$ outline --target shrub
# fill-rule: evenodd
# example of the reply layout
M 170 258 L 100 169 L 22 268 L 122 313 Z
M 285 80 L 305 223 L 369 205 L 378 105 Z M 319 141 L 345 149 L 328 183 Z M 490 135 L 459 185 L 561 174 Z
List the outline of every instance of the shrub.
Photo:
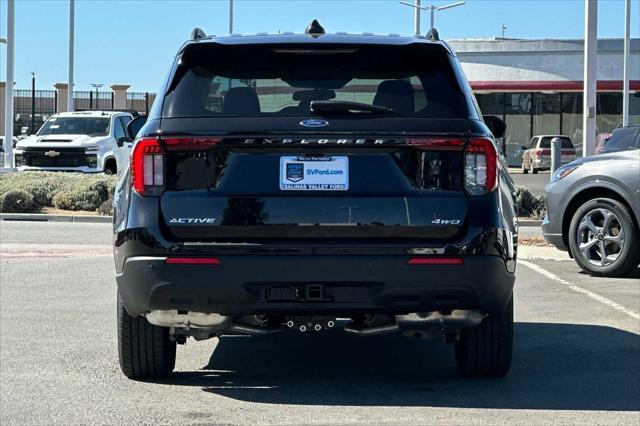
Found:
M 109 198 L 109 194 L 113 193 L 117 180 L 116 176 L 90 175 L 75 173 L 47 172 L 38 172 L 34 171 L 0 175 L 0 197 L 11 191 L 22 191 L 31 196 L 32 202 L 32 211 L 36 211 L 46 207 L 55 207 L 70 210 L 95 210 Z M 1 211 L 9 211 L 2 207 Z
M 53 206 L 59 209 L 66 210 L 71 210 L 75 211 L 80 210 L 95 210 L 102 204 L 103 200 L 100 196 L 99 192 L 86 189 L 77 189 L 75 190 L 59 192 L 53 197 Z
M 544 217 L 546 209 L 545 200 L 546 202 L 546 196 L 544 193 L 535 195 L 530 192 L 526 187 L 518 186 L 516 189 L 516 211 L 518 216 L 529 216 L 540 219 Z
M 109 216 L 113 215 L 113 194 L 110 194 L 107 200 L 102 203 L 98 208 L 97 210 L 98 214 L 102 215 Z
M 10 190 L 1 195 L 0 196 L 0 211 L 10 213 L 24 213 L 33 211 L 35 207 L 34 203 L 33 196 L 24 190 Z

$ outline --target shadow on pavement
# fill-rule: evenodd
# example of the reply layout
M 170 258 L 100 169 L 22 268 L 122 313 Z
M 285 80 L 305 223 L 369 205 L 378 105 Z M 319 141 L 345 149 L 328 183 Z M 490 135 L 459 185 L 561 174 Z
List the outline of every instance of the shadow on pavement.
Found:
M 413 340 L 399 336 L 359 337 L 338 332 L 320 335 L 282 334 L 264 338 L 234 337 L 221 338 L 208 364 L 199 372 L 176 372 L 165 384 L 202 387 L 204 391 L 244 401 L 279 404 L 358 406 L 415 406 L 575 410 L 640 410 L 640 336 L 611 327 L 569 324 L 533 323 L 516 323 L 514 361 L 510 374 L 501 379 L 472 379 L 459 376 L 455 367 L 453 347 L 436 340 Z

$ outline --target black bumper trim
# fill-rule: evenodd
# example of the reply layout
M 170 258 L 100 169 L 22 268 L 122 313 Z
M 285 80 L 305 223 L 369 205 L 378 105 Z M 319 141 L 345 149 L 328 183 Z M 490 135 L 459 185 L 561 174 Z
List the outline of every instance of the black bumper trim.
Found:
M 464 256 L 464 265 L 407 265 L 408 256 L 308 255 L 281 256 L 261 255 L 220 256 L 221 265 L 191 265 L 165 264 L 164 257 L 147 256 L 129 258 L 117 278 L 118 287 L 126 308 L 130 315 L 139 315 L 155 309 L 174 309 L 198 312 L 212 312 L 232 316 L 259 314 L 285 315 L 290 314 L 307 314 L 354 315 L 368 313 L 398 314 L 453 309 L 478 309 L 488 313 L 500 313 L 511 297 L 515 276 L 507 271 L 504 260 L 497 256 Z M 330 288 L 357 288 L 358 298 L 316 301 L 268 301 L 266 295 L 270 285 L 300 285 L 320 284 Z

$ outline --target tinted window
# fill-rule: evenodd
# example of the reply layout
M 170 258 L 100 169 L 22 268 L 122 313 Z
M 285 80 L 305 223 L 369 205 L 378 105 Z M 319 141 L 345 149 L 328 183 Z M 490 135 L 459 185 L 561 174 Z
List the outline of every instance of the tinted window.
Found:
M 397 116 L 410 117 L 467 118 L 469 114 L 468 105 L 457 80 L 446 52 L 440 46 L 349 46 L 345 45 L 314 47 L 296 45 L 287 48 L 280 45 L 223 46 L 202 44 L 192 46 L 183 55 L 163 105 L 163 117 L 283 116 L 311 116 L 310 103 L 315 100 L 341 100 L 383 106 L 395 110 Z
M 604 147 L 600 151 L 601 153 L 610 152 L 622 151 L 636 148 L 636 144 L 634 138 L 634 136 L 637 130 L 634 128 L 630 128 L 626 129 L 615 129 L 610 139 L 606 141 Z
M 121 139 L 126 137 L 126 133 L 124 129 L 123 124 L 119 118 L 114 119 L 114 138 L 117 140 L 121 140 Z
M 95 136 L 105 136 L 109 134 L 109 117 L 52 117 L 43 125 L 37 134 L 39 136 L 61 134 L 75 134 Z
M 563 149 L 573 149 L 574 147 L 569 137 L 560 137 Z M 540 143 L 540 148 L 550 148 L 551 146 L 551 141 L 554 137 L 543 137 Z

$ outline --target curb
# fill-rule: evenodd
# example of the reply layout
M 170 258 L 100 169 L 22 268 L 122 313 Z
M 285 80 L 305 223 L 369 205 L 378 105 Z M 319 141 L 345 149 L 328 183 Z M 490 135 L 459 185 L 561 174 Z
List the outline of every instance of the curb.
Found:
M 519 219 L 518 222 L 518 226 L 525 227 L 539 227 L 541 226 L 543 221 L 541 220 L 526 219 L 526 220 Z
M 0 213 L 0 221 L 24 221 L 53 222 L 82 223 L 112 223 L 112 216 L 92 216 L 82 215 L 74 216 L 47 214 L 33 214 L 11 213 Z

